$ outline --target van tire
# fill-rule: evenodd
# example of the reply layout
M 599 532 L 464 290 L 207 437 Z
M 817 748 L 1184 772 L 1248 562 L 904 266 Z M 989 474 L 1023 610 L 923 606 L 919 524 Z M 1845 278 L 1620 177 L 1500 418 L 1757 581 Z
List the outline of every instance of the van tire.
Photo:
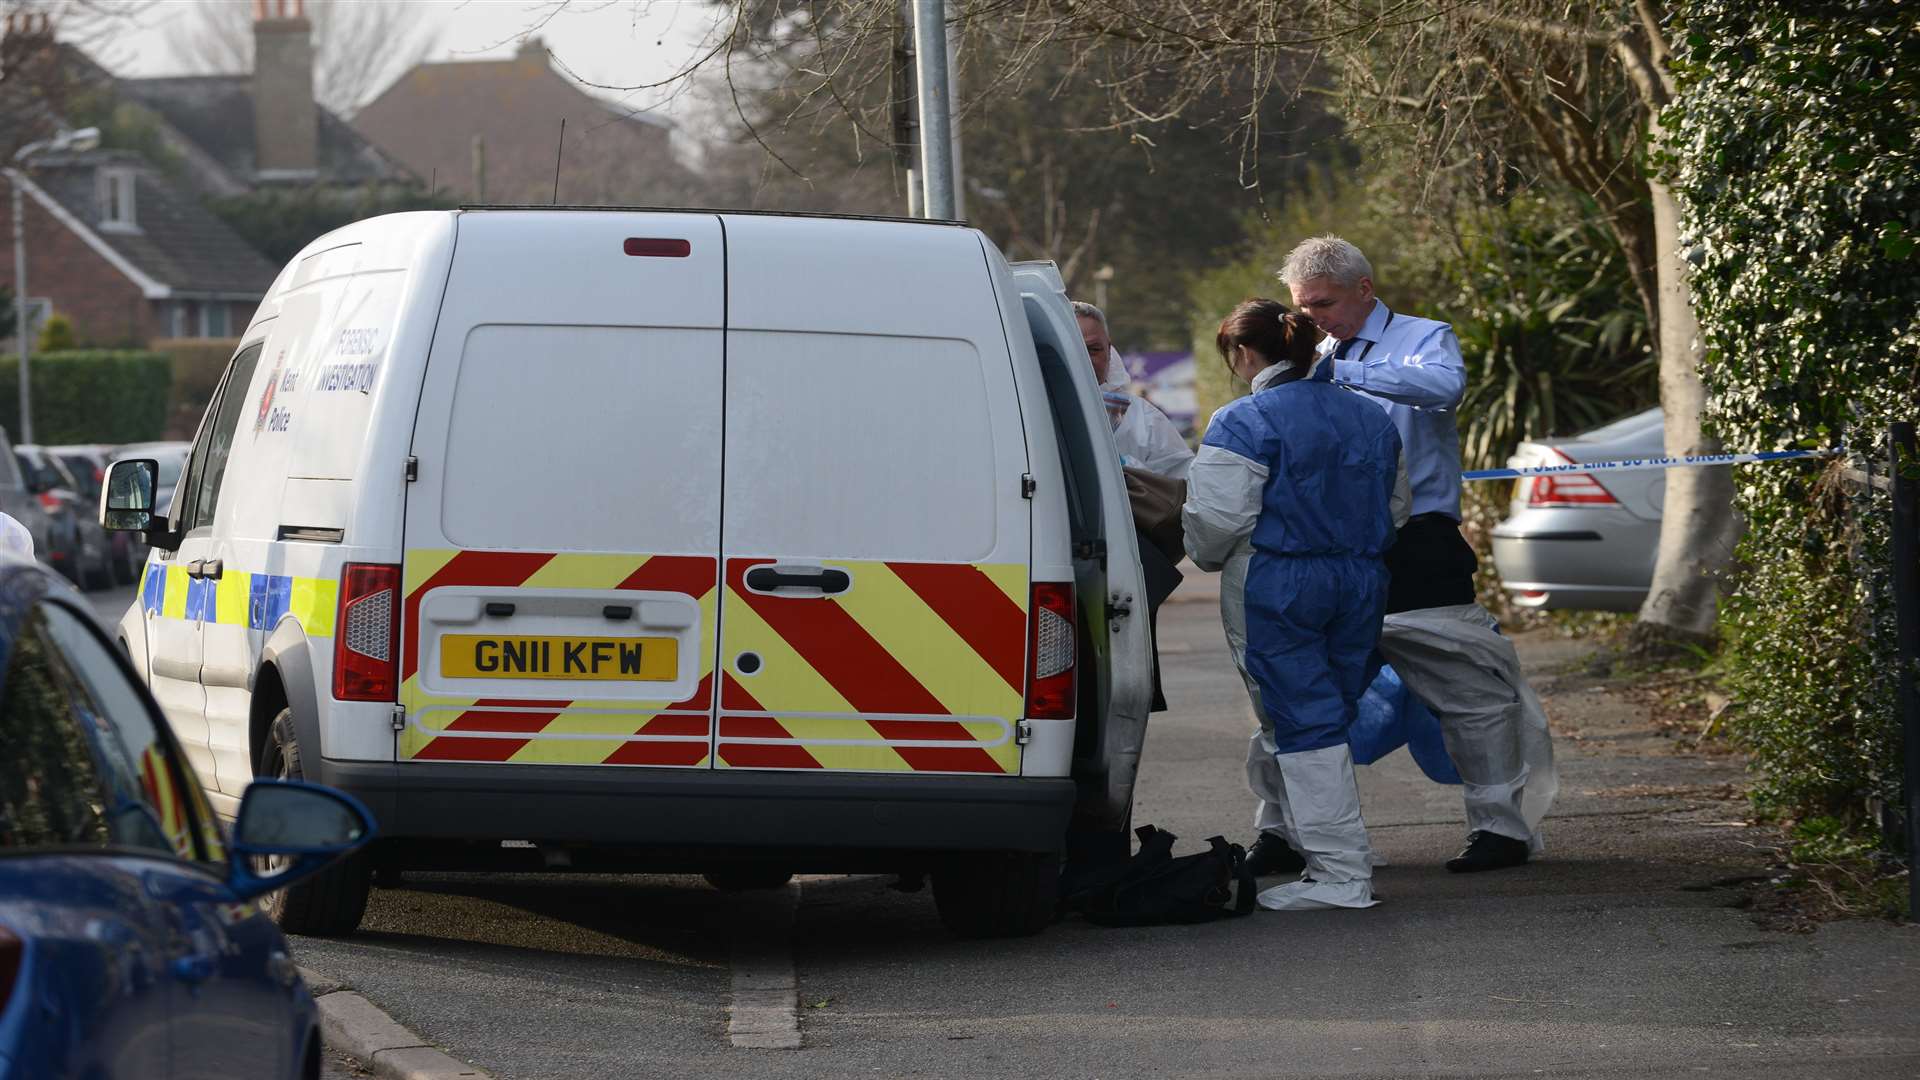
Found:
M 933 875 L 934 898 L 940 918 L 950 931 L 960 938 L 1022 937 L 1042 931 L 1055 917 L 1059 893 L 1061 861 L 1059 853 L 1010 852 L 960 859 L 936 868 Z
M 785 886 L 794 877 L 791 872 L 778 870 L 748 867 L 739 867 L 708 871 L 702 875 L 709 885 L 722 892 L 734 892 L 778 889 Z
M 371 883 L 371 865 L 363 849 L 297 884 L 261 898 L 260 907 L 286 933 L 320 936 L 345 936 L 357 929 L 366 909 Z M 300 749 L 290 708 L 282 708 L 270 725 L 256 775 L 281 779 L 304 780 Z

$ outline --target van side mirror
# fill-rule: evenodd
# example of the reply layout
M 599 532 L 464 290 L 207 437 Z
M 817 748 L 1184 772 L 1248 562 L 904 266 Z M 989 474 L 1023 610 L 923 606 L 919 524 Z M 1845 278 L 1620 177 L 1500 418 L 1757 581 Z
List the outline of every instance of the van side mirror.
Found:
M 147 532 L 155 526 L 154 512 L 159 462 L 153 459 L 130 459 L 111 463 L 102 487 L 99 520 L 103 528 L 109 531 Z
M 257 780 L 247 787 L 231 837 L 228 886 L 237 899 L 246 900 L 280 889 L 322 870 L 338 858 L 365 845 L 376 832 L 372 814 L 354 798 L 333 789 L 295 781 Z

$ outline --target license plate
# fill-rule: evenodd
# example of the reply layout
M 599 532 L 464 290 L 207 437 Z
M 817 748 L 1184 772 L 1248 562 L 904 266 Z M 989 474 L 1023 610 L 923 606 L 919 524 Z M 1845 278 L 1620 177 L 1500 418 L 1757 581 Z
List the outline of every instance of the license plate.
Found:
M 678 641 L 670 637 L 637 637 L 599 638 L 562 636 L 443 635 L 440 640 L 441 674 L 450 678 L 508 678 L 579 681 L 673 681 L 678 673 Z

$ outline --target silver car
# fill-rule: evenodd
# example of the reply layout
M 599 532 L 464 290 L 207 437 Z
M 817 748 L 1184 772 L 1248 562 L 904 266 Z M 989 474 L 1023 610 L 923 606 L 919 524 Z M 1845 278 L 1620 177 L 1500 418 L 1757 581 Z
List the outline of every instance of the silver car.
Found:
M 1664 470 L 1592 474 L 1576 472 L 1518 479 L 1508 518 L 1492 533 L 1494 561 L 1504 587 L 1518 606 L 1548 609 L 1638 611 L 1649 589 L 1658 548 L 1664 493 Z M 1657 407 L 1567 439 L 1522 442 L 1507 466 L 1522 468 L 1660 456 L 1664 452 L 1663 415 Z

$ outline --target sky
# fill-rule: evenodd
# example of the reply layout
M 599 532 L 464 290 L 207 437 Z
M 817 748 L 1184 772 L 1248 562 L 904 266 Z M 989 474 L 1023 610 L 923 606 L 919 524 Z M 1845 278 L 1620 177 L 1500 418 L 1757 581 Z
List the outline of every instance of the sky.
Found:
M 427 56 L 430 61 L 498 59 L 512 56 L 524 34 L 537 33 L 562 66 L 590 83 L 627 86 L 666 79 L 698 54 L 699 43 L 713 24 L 715 7 L 700 0 L 398 0 L 429 8 L 428 21 L 438 29 L 438 46 Z M 133 25 L 115 32 L 98 57 L 118 75 L 141 77 L 192 73 L 170 47 L 163 26 L 199 15 L 192 9 L 211 3 L 236 3 L 250 8 L 252 0 L 135 0 Z M 591 91 L 634 107 L 657 108 L 671 115 L 681 110 L 665 91 Z

